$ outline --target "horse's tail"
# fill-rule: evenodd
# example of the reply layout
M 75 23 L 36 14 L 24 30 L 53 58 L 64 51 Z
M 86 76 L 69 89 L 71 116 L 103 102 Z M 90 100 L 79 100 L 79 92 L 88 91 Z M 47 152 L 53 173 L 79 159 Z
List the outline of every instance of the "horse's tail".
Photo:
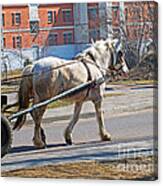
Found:
M 28 65 L 28 67 L 27 65 L 23 71 L 23 74 L 21 74 L 25 77 L 22 77 L 22 81 L 21 79 L 18 95 L 18 99 L 19 109 L 18 109 L 19 111 L 24 109 L 28 108 L 30 101 L 31 96 L 32 98 L 33 93 L 32 76 L 32 71 L 33 65 Z M 17 129 L 18 130 L 22 127 L 26 120 L 26 114 L 19 116 L 16 121 L 13 127 L 13 130 Z

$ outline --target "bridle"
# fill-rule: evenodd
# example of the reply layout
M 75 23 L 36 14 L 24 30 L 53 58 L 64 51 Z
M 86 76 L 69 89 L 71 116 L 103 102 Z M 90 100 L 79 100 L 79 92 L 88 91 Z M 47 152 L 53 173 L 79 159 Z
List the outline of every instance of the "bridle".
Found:
M 109 47 L 111 55 L 111 65 L 107 68 L 99 66 L 96 62 L 96 60 L 92 54 L 93 53 L 88 52 L 87 55 L 87 56 L 82 56 L 82 57 L 78 59 L 85 64 L 85 67 L 86 65 L 88 70 L 89 68 L 88 69 L 87 63 L 91 64 L 97 67 L 100 71 L 103 77 L 105 77 L 107 76 L 108 80 L 110 78 L 108 77 L 115 79 L 116 79 L 117 76 L 122 74 L 122 69 L 125 63 L 122 58 L 121 60 L 120 58 L 124 57 L 123 56 L 122 52 L 119 52 L 118 55 L 117 60 L 121 62 L 120 63 L 114 64 L 114 58 L 113 54 L 114 50 Z M 103 70 L 104 72 L 105 70 L 106 74 L 104 74 Z M 89 78 L 90 76 L 90 71 L 89 73 Z M 87 57 L 88 55 L 90 57 Z

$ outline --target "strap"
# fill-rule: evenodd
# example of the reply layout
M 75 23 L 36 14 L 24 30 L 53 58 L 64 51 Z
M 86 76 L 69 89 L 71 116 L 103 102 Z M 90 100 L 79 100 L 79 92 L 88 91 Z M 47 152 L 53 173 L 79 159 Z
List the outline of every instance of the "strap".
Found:
M 87 81 L 88 81 L 92 80 L 91 73 L 89 68 L 86 62 L 82 59 L 81 61 L 85 67 L 87 71 L 88 77 Z

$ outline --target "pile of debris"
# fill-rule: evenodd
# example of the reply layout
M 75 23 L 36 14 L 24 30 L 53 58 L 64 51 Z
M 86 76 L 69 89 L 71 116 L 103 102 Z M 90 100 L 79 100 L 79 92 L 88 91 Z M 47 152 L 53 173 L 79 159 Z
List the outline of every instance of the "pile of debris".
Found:
M 158 66 L 157 59 L 157 53 L 152 51 L 150 51 L 144 55 L 141 59 L 139 63 L 133 68 L 130 70 L 129 77 L 130 80 L 157 80 L 157 71 L 158 67 L 157 64 Z

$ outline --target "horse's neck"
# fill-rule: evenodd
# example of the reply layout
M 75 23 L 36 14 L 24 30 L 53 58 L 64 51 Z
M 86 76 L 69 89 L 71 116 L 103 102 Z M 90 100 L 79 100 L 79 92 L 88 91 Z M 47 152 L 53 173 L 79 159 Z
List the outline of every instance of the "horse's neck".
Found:
M 106 54 L 100 56 L 102 57 L 99 59 L 99 65 L 101 68 L 104 74 L 106 74 L 106 69 L 107 71 L 110 61 L 110 59 L 107 59 L 110 57 Z

